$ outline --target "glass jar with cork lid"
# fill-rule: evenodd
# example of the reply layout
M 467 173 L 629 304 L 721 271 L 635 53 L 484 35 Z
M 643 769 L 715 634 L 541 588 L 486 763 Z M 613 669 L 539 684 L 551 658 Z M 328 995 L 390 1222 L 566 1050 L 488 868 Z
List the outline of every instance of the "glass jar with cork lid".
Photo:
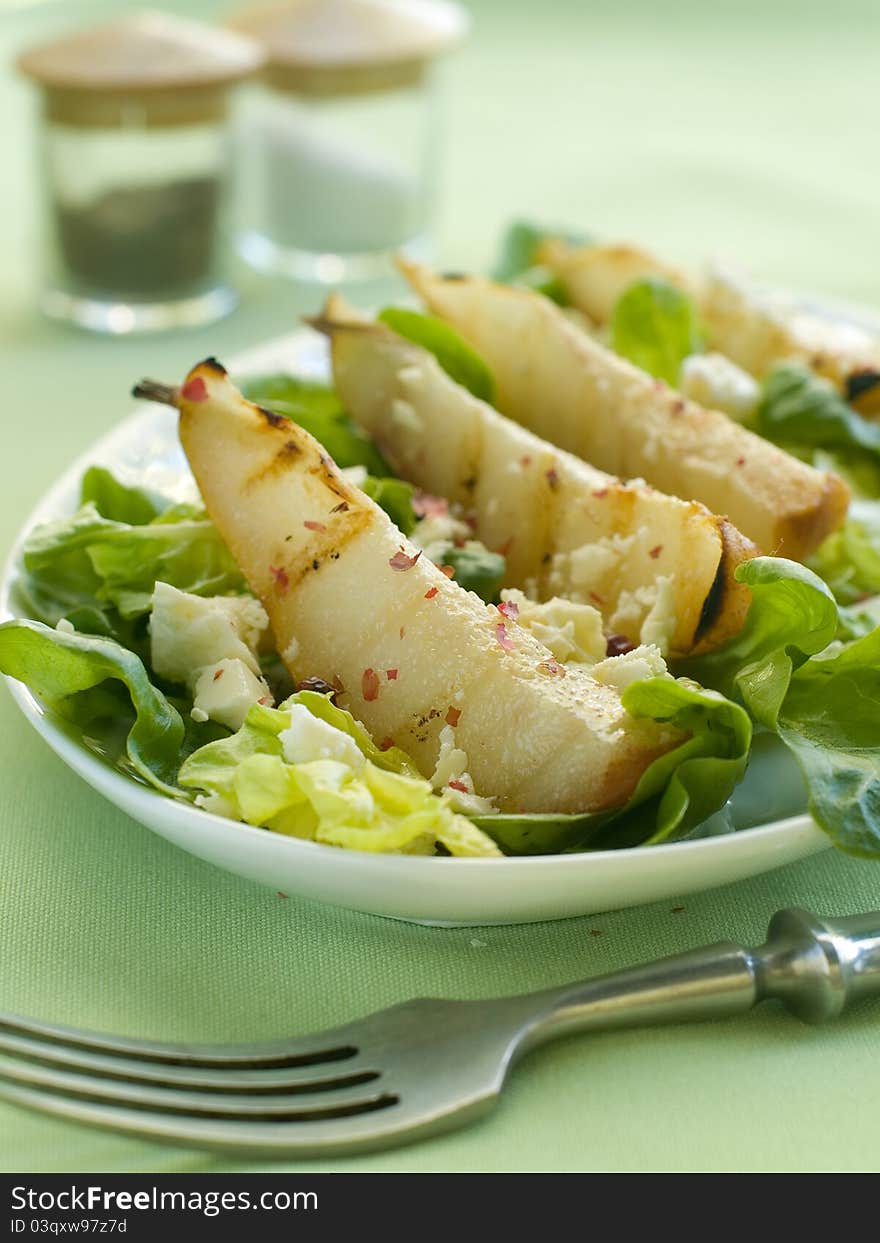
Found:
M 47 217 L 47 273 L 42 305 L 48 315 L 110 334 L 158 330 L 212 321 L 232 310 L 237 298 L 224 279 L 223 242 L 230 165 L 228 110 L 230 88 L 258 69 L 263 60 L 258 45 L 241 36 L 149 11 L 33 48 L 19 57 L 18 68 L 42 89 L 41 161 Z
M 390 252 L 400 249 L 415 255 L 424 254 L 434 201 L 442 138 L 436 60 L 464 38 L 470 21 L 462 8 L 448 0 L 292 0 L 242 10 L 228 24 L 260 42 L 267 60 L 259 85 L 249 89 L 238 129 L 238 166 L 241 185 L 239 251 L 255 268 L 291 277 L 328 283 L 387 276 Z

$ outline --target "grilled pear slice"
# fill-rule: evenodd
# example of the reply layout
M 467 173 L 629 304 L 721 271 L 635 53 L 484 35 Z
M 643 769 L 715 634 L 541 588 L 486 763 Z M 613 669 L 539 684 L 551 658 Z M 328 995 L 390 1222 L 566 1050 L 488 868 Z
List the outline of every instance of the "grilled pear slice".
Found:
M 760 290 L 741 275 L 726 268 L 713 268 L 703 277 L 690 276 L 648 252 L 625 243 L 580 247 L 550 238 L 540 248 L 537 258 L 561 280 L 570 301 L 599 328 L 609 321 L 618 298 L 633 281 L 650 276 L 660 277 L 690 293 L 697 303 L 710 348 L 725 355 L 759 380 L 780 363 L 798 361 L 836 385 L 844 394 L 861 397 L 856 406 L 868 414 L 880 414 L 880 334 L 845 319 L 816 314 Z M 870 388 L 871 400 L 860 396 Z
M 195 366 L 177 391 L 147 382 L 138 388 L 139 395 L 172 402 L 180 411 L 180 438 L 210 515 L 270 619 L 279 652 L 295 679 L 314 675 L 340 688 L 340 700 L 382 744 L 387 738 L 407 750 L 427 777 L 433 773 L 439 752 L 439 733 L 447 723 L 455 726 L 455 745 L 465 751 L 477 793 L 495 798 L 501 810 L 588 812 L 623 805 L 650 761 L 682 741 L 682 735 L 652 721 L 632 719 L 622 706 L 619 691 L 578 669 L 564 670 L 529 633 L 454 583 L 407 542 L 381 509 L 344 478 L 317 442 L 294 423 L 245 400 L 213 359 Z
M 633 282 L 644 278 L 653 277 L 666 280 L 679 287 L 686 288 L 688 281 L 683 272 L 663 262 L 649 252 L 629 244 L 575 246 L 551 237 L 541 244 L 536 255 L 537 262 L 548 268 L 559 278 L 572 305 L 585 314 L 599 328 L 610 320 L 618 299 Z
M 507 583 L 541 600 L 557 595 L 592 605 L 602 612 L 607 629 L 638 643 L 645 618 L 653 611 L 658 625 L 652 637 L 667 654 L 683 655 L 715 646 L 741 628 L 751 594 L 732 577 L 736 564 L 758 552 L 729 522 L 710 513 L 704 506 L 659 493 L 640 481 L 626 484 L 546 442 L 504 416 L 451 379 L 428 351 L 397 335 L 382 323 L 366 320 L 335 294 L 314 324 L 330 336 L 335 387 L 347 411 L 375 441 L 400 476 L 428 491 L 460 504 L 472 519 L 476 536 L 488 547 L 506 551 Z M 668 607 L 662 619 L 657 583 L 665 584 Z
M 495 375 L 498 408 L 517 422 L 604 471 L 626 478 L 641 477 L 662 491 L 704 504 L 715 513 L 724 515 L 764 552 L 802 560 L 845 519 L 850 492 L 836 475 L 816 470 L 743 428 L 722 413 L 699 406 L 604 347 L 572 323 L 558 307 L 540 294 L 474 277 L 444 277 L 404 260 L 399 266 L 431 311 L 451 324 L 483 357 Z

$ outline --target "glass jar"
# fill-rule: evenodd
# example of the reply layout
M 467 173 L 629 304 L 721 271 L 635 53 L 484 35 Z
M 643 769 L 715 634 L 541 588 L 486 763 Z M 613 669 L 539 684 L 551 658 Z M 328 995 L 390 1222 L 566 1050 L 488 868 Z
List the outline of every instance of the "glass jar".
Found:
M 418 257 L 426 251 L 440 158 L 441 114 L 436 57 L 462 38 L 468 23 L 462 10 L 444 0 L 323 0 L 320 5 L 308 2 L 243 12 L 231 23 L 261 43 L 267 62 L 260 85 L 249 88 L 236 129 L 236 166 L 240 173 L 238 249 L 254 267 L 295 278 L 333 283 L 387 275 L 390 254 L 400 249 Z
M 232 310 L 237 298 L 224 279 L 224 231 L 229 182 L 228 87 L 261 62 L 256 46 L 221 31 L 222 55 L 218 55 L 212 32 L 199 27 L 195 44 L 191 25 L 150 13 L 27 53 L 20 66 L 43 86 L 41 153 L 47 223 L 46 276 L 42 305 L 48 315 L 100 331 L 118 333 L 162 329 L 210 321 Z M 114 56 L 110 71 L 101 71 L 96 56 L 106 57 L 112 46 Z

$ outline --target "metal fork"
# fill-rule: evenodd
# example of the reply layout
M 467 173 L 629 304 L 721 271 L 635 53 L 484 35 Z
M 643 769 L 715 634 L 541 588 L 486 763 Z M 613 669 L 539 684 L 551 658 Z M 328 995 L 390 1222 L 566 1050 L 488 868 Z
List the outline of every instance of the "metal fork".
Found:
M 765 944 L 756 949 L 726 942 L 663 959 L 641 967 L 531 994 L 479 1001 L 412 1000 L 310 1038 L 243 1045 L 163 1044 L 122 1039 L 0 1015 L 0 1096 L 69 1119 L 116 1129 L 140 1137 L 255 1156 L 312 1157 L 375 1149 L 420 1138 L 464 1124 L 487 1112 L 498 1098 L 509 1069 L 520 1056 L 546 1040 L 571 1032 L 724 1017 L 750 1010 L 759 1000 L 778 999 L 800 1019 L 813 1023 L 836 1017 L 850 1001 L 880 993 L 880 912 L 832 921 L 793 908 L 773 915 Z

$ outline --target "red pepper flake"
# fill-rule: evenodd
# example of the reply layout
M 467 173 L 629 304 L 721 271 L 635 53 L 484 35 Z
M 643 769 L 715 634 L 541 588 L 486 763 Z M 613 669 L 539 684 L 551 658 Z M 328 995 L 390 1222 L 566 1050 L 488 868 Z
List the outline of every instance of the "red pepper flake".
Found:
M 389 559 L 389 564 L 392 569 L 398 572 L 403 572 L 412 569 L 422 554 L 420 550 L 410 557 L 402 548 Z
M 608 486 L 603 488 L 599 489 L 592 492 L 593 497 L 597 499 L 602 499 L 606 498 L 609 492 Z
M 651 558 L 656 560 L 660 555 L 663 550 L 663 545 L 656 545 L 649 551 L 649 555 Z
M 275 581 L 275 585 L 278 591 L 282 593 L 286 592 L 289 586 L 289 576 L 284 568 L 270 565 L 269 570 Z
M 504 623 L 500 622 L 495 627 L 496 638 L 499 645 L 506 651 L 514 651 L 516 647 L 515 643 L 508 634 Z
M 418 517 L 437 516 L 445 516 L 449 510 L 449 504 L 447 500 L 422 491 L 417 491 L 412 498 L 412 506 L 415 513 Z
M 181 396 L 186 400 L 197 403 L 207 400 L 209 395 L 205 381 L 202 377 L 197 376 L 186 382 L 181 390 Z
M 396 681 L 398 677 L 399 672 L 398 668 L 386 669 L 386 676 L 389 681 Z
M 450 706 L 445 717 L 446 723 L 454 728 L 458 725 L 461 715 L 461 710 L 454 707 Z
M 384 752 L 389 750 L 395 745 L 393 740 L 390 736 L 386 736 L 378 745 L 380 750 Z
M 331 510 L 331 514 L 348 511 L 349 507 L 349 503 L 344 500 L 338 504 Z
M 676 399 L 672 404 L 670 408 L 673 416 L 677 416 L 684 412 L 686 402 L 682 399 Z
M 634 650 L 637 645 L 630 640 L 627 636 L 615 633 L 607 636 L 606 641 L 606 657 L 613 657 L 621 655 Z
M 601 605 L 605 602 L 603 598 L 599 595 L 593 591 L 589 591 L 589 597 L 596 603 Z
M 546 471 L 545 476 L 551 490 L 556 490 L 559 485 L 559 476 L 557 470 L 552 467 Z
M 563 665 L 552 659 L 541 662 L 538 666 L 539 670 L 553 676 L 566 676 L 566 671 Z
M 470 793 L 467 785 L 458 779 L 452 779 L 447 784 L 449 788 L 466 793 Z
M 515 536 L 511 536 L 510 538 L 497 548 L 498 554 L 506 557 L 509 553 L 514 541 Z
M 447 565 L 443 565 L 438 567 L 440 570 L 447 578 L 452 579 L 454 576 L 455 571 L 453 566 Z
M 272 701 L 272 697 L 269 695 L 261 697 L 256 701 L 261 705 L 271 705 Z
M 212 680 L 215 682 L 221 678 L 224 673 L 224 669 L 220 668 L 214 672 Z
M 520 460 L 520 464 L 524 469 L 531 465 L 532 459 L 531 455 L 524 455 Z
M 378 698 L 379 692 L 379 680 L 378 676 L 373 668 L 367 668 L 363 671 L 361 684 L 362 688 L 362 694 L 365 701 L 370 702 L 374 701 Z
M 519 607 L 517 603 L 513 601 L 503 601 L 496 606 L 499 613 L 500 613 L 509 620 L 516 621 L 519 613 Z
M 405 634 L 405 626 L 401 626 L 399 629 L 399 636 L 401 640 L 404 638 Z
M 746 464 L 746 458 L 743 456 L 736 458 L 736 464 L 739 468 Z
M 439 587 L 433 586 L 425 593 L 424 598 L 427 599 L 431 599 L 435 597 L 438 593 Z
M 306 520 L 302 523 L 304 527 L 310 530 L 318 532 L 326 532 L 326 525 L 318 521 Z

